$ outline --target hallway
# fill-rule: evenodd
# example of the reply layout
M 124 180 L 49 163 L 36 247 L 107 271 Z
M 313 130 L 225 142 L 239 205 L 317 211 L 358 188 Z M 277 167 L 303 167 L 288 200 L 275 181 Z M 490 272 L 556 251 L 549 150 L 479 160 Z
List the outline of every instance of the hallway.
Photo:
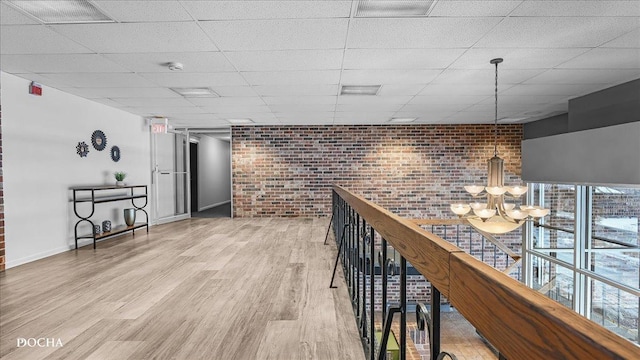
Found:
M 98 243 L 97 251 L 88 246 L 10 269 L 0 275 L 0 325 L 1 331 L 0 356 L 4 359 L 247 359 L 364 359 L 363 351 L 345 285 L 331 291 L 328 286 L 336 247 L 323 245 L 327 219 L 209 219 L 201 218 L 152 227 L 149 234 L 137 232 L 135 238 L 127 236 Z M 16 338 L 59 338 L 64 347 L 16 347 Z

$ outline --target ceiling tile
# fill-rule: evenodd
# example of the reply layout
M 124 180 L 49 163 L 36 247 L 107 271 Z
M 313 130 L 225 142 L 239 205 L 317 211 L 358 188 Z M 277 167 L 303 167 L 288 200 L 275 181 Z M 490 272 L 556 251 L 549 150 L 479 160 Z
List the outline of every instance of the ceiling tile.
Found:
M 236 72 L 197 73 L 189 73 L 172 72 L 168 73 L 140 73 L 141 76 L 159 85 L 169 87 L 202 87 L 225 86 L 247 85 L 244 79 Z
M 258 95 L 251 86 L 214 86 L 216 85 L 210 87 L 219 95 L 223 97 L 228 96 L 248 97 L 252 96 L 256 96 Z
M 182 114 L 175 116 L 174 115 L 170 121 L 178 119 L 183 120 L 187 120 L 196 122 L 200 121 L 204 122 L 209 121 L 213 121 L 222 120 L 222 118 L 221 118 L 215 114 L 209 113 L 200 113 L 196 114 Z
M 412 99 L 408 104 L 417 104 L 415 105 L 423 104 L 427 105 L 432 104 L 464 104 L 471 105 L 482 101 L 488 98 L 488 96 L 480 95 L 462 95 L 458 96 L 440 95 L 431 95 L 427 96 L 417 96 Z
M 521 96 L 505 95 L 500 94 L 498 97 L 498 105 L 499 109 L 503 107 L 509 107 L 510 105 L 533 104 L 545 104 L 566 101 L 568 101 L 568 96 L 562 95 L 535 95 L 537 96 L 525 95 Z M 478 103 L 481 104 L 489 105 L 494 108 L 495 104 L 495 97 L 487 97 L 482 101 Z
M 306 85 L 264 85 L 254 86 L 253 88 L 259 95 L 266 96 L 296 96 L 319 95 L 336 95 L 338 91 L 338 85 L 324 85 L 320 84 L 312 85 L 304 84 Z
M 189 98 L 190 102 L 198 106 L 208 107 L 227 106 L 261 106 L 265 105 L 264 101 L 258 96 L 251 97 L 231 97 L 209 98 Z
M 602 0 L 594 1 L 587 0 L 573 1 L 566 0 L 560 1 L 536 1 L 528 0 L 521 3 L 510 15 L 517 17 L 525 16 L 548 17 L 587 16 L 591 17 L 598 16 L 640 16 L 640 6 L 637 1 L 606 1 Z
M 296 70 L 331 70 L 340 69 L 342 65 L 343 50 L 282 50 L 278 51 L 257 51 L 227 52 L 226 54 L 231 62 L 241 71 L 273 71 Z
M 452 48 L 470 47 L 499 22 L 500 18 L 407 18 L 400 21 L 396 19 L 370 19 L 352 19 L 350 27 L 348 42 L 348 48 L 352 49 L 357 48 Z
M 336 112 L 335 117 L 336 121 L 367 121 L 365 120 L 374 121 L 387 121 L 394 116 L 394 112 L 388 112 L 358 111 L 354 112 L 350 111 L 343 112 Z
M 249 105 L 251 106 L 243 105 L 217 105 L 213 106 L 200 106 L 205 112 L 214 113 L 268 113 L 272 111 L 265 105 Z
M 199 23 L 222 50 L 228 51 L 255 50 L 315 49 L 344 49 L 348 19 L 314 19 L 312 20 L 249 20 L 227 21 L 205 21 Z
M 149 106 L 147 107 L 123 107 L 123 110 L 136 114 L 143 116 L 166 116 L 164 117 L 179 116 L 190 114 L 206 113 L 208 112 L 198 107 L 179 107 L 157 106 Z
M 23 73 L 26 72 L 45 73 L 98 72 L 129 72 L 127 69 L 99 55 L 95 54 L 40 54 L 36 55 L 0 55 L 0 62 L 3 71 Z
M 466 84 L 470 85 L 481 84 L 493 89 L 495 85 L 495 68 L 491 65 L 487 63 L 487 68 L 480 70 L 465 70 L 449 69 L 442 72 L 433 82 L 433 84 Z M 521 70 L 505 70 L 499 69 L 499 74 L 498 81 L 499 89 L 502 89 L 501 85 L 510 84 L 517 84 L 529 79 L 541 73 L 543 70 L 538 69 L 534 70 L 529 70 L 525 69 Z
M 192 103 L 183 98 L 155 98 L 133 97 L 127 98 L 118 98 L 113 100 L 125 107 L 143 107 L 158 106 L 181 107 L 191 107 L 194 105 Z
M 640 48 L 632 49 L 596 48 L 581 55 L 558 66 L 556 68 L 579 69 L 640 69 Z
M 168 62 L 178 62 L 183 64 L 184 68 L 180 72 L 184 73 L 197 72 L 206 72 L 235 71 L 235 69 L 220 52 L 210 52 L 202 51 L 200 52 L 158 53 L 139 53 L 117 54 L 104 54 L 105 57 L 123 66 L 129 70 L 135 72 L 170 72 L 167 65 Z
M 441 70 L 344 70 L 342 73 L 341 84 L 350 85 L 361 85 L 396 84 L 425 84 L 425 85 L 435 79 L 441 72 Z
M 35 24 L 39 24 L 39 22 L 8 5 L 1 1 L 0 6 L 0 24 L 5 25 L 18 25 Z
M 593 91 L 593 85 L 587 84 L 581 84 L 577 85 L 573 84 L 556 84 L 552 85 L 544 84 L 519 84 L 511 87 L 506 90 L 500 92 L 500 96 L 504 95 L 507 96 L 534 96 L 551 95 L 580 96 Z
M 0 53 L 4 55 L 15 54 L 59 54 L 82 53 L 91 53 L 92 51 L 72 41 L 42 25 L 22 25 L 6 26 L 0 26 Z
M 374 112 L 378 111 L 383 112 L 394 112 L 400 110 L 404 104 L 340 104 L 336 105 L 336 112 Z
M 154 87 L 136 88 L 138 87 L 124 87 L 102 88 L 71 88 L 65 87 L 60 89 L 63 91 L 90 99 L 103 98 L 111 98 L 115 99 L 122 98 L 146 97 L 155 98 L 179 98 L 183 97 L 166 88 Z
M 464 95 L 492 95 L 494 92 L 494 88 L 493 83 L 476 83 L 472 82 L 468 83 L 448 83 L 445 82 L 441 83 L 429 83 L 418 95 L 449 95 L 453 96 Z M 502 91 L 510 87 L 510 85 L 499 84 Z
M 393 117 L 402 118 L 411 118 L 415 117 L 417 122 L 436 122 L 441 120 L 456 113 L 456 111 L 449 111 L 441 110 L 439 111 L 399 111 L 394 114 Z
M 337 117 L 333 123 L 333 124 L 340 125 L 384 125 L 388 124 L 389 118 L 382 117 L 374 114 L 373 116 L 363 118 L 343 117 Z
M 103 11 L 119 22 L 156 22 L 179 21 L 189 21 L 193 20 L 187 11 L 182 7 L 178 1 L 114 1 L 94 0 L 94 3 Z
M 579 69 L 551 69 L 541 74 L 526 81 L 525 84 L 610 84 L 619 83 L 640 77 L 640 71 L 627 69 L 621 70 L 599 70 L 595 69 L 591 70 Z
M 589 50 L 589 48 L 560 48 L 556 49 L 548 48 L 523 49 L 511 48 L 472 48 L 468 50 L 450 66 L 450 69 L 484 69 L 493 68 L 489 61 L 494 58 L 503 58 L 504 62 L 499 65 L 500 69 L 543 69 L 552 68 L 581 54 Z
M 340 75 L 340 70 L 312 71 L 290 71 L 268 72 L 242 72 L 242 74 L 251 85 L 293 85 L 316 84 L 335 84 L 339 83 Z
M 470 106 L 467 104 L 408 104 L 404 106 L 398 111 L 405 112 L 417 112 L 421 113 L 432 112 L 451 112 L 460 111 Z
M 431 17 L 473 17 L 496 16 L 506 16 L 520 4 L 520 1 L 512 1 L 514 0 L 504 1 L 495 0 L 489 1 L 472 1 L 468 0 L 458 1 L 438 1 L 429 15 Z
M 43 73 L 42 76 L 55 82 L 56 83 L 65 85 L 67 87 L 87 87 L 91 88 L 100 87 L 153 87 L 156 85 L 134 73 L 73 73 L 69 74 L 61 73 L 55 73 L 51 74 L 47 73 Z
M 217 49 L 202 30 L 194 22 L 171 22 L 167 23 L 119 23 L 95 24 L 52 25 L 53 29 L 73 40 L 90 48 L 96 52 L 103 53 L 136 53 L 159 52 L 173 52 L 216 51 Z
M 380 89 L 378 95 L 381 96 L 395 96 L 410 95 L 412 96 L 417 94 L 426 86 L 423 84 L 384 84 Z
M 98 99 L 90 99 L 90 101 L 92 101 L 115 108 L 123 109 L 127 107 L 125 107 L 121 104 L 113 100 L 106 98 L 100 98 Z M 73 94 L 81 97 L 83 96 L 75 94 Z
M 400 104 L 402 105 L 408 102 L 412 99 L 412 96 L 381 96 L 349 95 L 338 96 L 338 104 L 352 104 L 371 105 L 380 104 L 395 105 Z
M 596 47 L 638 27 L 638 19 L 629 17 L 559 17 L 555 18 L 545 17 L 507 17 L 474 46 L 488 48 L 505 48 L 509 47 L 522 48 L 539 48 Z
M 309 18 L 322 18 L 349 17 L 351 8 L 351 1 L 299 1 L 181 1 L 185 8 L 198 20 L 233 20 L 246 19 Z
M 270 105 L 269 107 L 271 111 L 277 114 L 279 113 L 300 112 L 312 113 L 323 112 L 330 112 L 335 110 L 335 104 L 286 104 L 282 105 Z
M 343 68 L 348 69 L 442 69 L 447 67 L 455 60 L 464 53 L 465 49 L 347 49 L 345 51 Z
M 634 30 L 620 36 L 609 42 L 605 43 L 602 47 L 611 48 L 640 48 L 640 28 L 635 30 Z
M 331 125 L 333 122 L 333 117 L 313 118 L 302 116 L 303 117 L 289 118 L 278 118 L 281 124 L 286 125 L 306 126 L 307 125 Z
M 266 104 L 271 105 L 294 104 L 335 104 L 337 100 L 337 96 L 279 96 L 275 97 L 271 96 L 267 96 L 262 98 Z

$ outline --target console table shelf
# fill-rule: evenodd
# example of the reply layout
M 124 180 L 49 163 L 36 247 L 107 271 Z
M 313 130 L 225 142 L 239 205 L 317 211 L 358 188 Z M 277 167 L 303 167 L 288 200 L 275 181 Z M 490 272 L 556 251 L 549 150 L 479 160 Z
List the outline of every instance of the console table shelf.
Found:
M 74 213 L 79 219 L 74 226 L 75 248 L 78 249 L 78 239 L 93 239 L 93 248 L 95 249 L 97 240 L 131 231 L 135 237 L 135 230 L 145 226 L 148 234 L 148 213 L 144 209 L 148 202 L 148 196 L 147 185 L 139 185 L 117 186 L 105 185 L 107 186 L 85 186 L 72 188 Z M 139 222 L 130 226 L 124 225 L 113 227 L 111 231 L 98 234 L 93 233 L 94 223 L 91 219 L 95 211 L 95 205 L 105 203 L 114 202 L 130 200 L 132 205 L 136 210 L 144 213 L 146 218 L 144 222 Z M 85 221 L 91 225 L 92 234 L 82 235 L 78 235 L 78 226 Z M 78 210 L 78 203 L 91 203 L 91 210 L 88 216 L 81 216 Z M 136 206 L 135 199 L 144 199 L 144 204 Z M 112 194 L 112 192 L 119 190 L 126 190 L 126 193 Z

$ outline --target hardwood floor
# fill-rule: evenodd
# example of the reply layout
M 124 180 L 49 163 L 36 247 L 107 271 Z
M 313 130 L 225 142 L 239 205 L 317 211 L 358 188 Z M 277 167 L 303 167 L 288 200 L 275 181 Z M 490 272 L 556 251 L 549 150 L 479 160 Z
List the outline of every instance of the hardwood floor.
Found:
M 18 359 L 239 359 L 365 359 L 344 281 L 338 274 L 339 288 L 328 289 L 336 246 L 323 244 L 328 219 L 204 219 L 200 218 L 152 227 L 148 236 L 144 231 L 99 243 L 96 251 L 89 246 L 0 272 L 0 358 L 7 360 Z M 18 338 L 60 338 L 63 347 L 17 347 Z

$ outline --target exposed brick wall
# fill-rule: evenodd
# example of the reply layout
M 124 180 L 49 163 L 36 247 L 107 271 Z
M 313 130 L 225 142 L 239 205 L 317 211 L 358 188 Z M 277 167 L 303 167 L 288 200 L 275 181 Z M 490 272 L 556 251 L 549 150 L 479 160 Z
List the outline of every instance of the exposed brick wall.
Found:
M 330 214 L 331 184 L 339 184 L 402 216 L 414 218 L 452 217 L 447 204 L 458 201 L 472 201 L 461 186 L 486 183 L 486 162 L 493 154 L 493 127 L 489 125 L 406 125 L 394 126 L 367 125 L 363 126 L 237 126 L 232 128 L 233 199 L 234 217 L 304 216 L 326 216 Z M 520 183 L 520 178 L 522 125 L 500 125 L 498 152 L 505 161 L 505 180 L 507 184 Z
M 1 104 L 0 106 L 0 271 L 4 271 L 6 262 L 5 257 L 5 243 L 4 220 L 4 212 L 3 189 L 3 184 L 2 161 L 2 142 L 1 119 Z

